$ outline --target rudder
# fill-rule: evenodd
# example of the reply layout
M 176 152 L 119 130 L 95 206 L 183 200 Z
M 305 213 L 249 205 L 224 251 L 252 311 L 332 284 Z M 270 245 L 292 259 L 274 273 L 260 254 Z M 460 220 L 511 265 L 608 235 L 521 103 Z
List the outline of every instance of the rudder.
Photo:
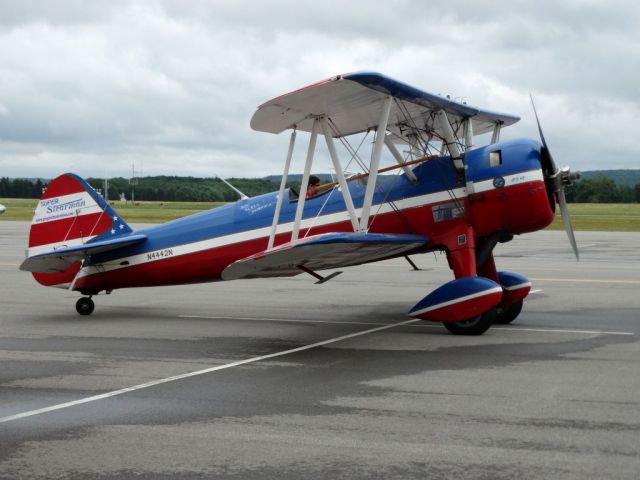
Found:
M 27 257 L 49 252 L 60 248 L 81 245 L 91 240 L 112 237 L 132 232 L 132 230 L 97 192 L 84 180 L 75 174 L 68 173 L 60 176 L 51 181 L 44 192 L 36 208 L 31 226 L 28 244 Z M 80 268 L 80 262 L 76 262 L 63 271 L 47 273 L 33 273 L 34 278 L 43 285 L 67 288 L 70 284 Z

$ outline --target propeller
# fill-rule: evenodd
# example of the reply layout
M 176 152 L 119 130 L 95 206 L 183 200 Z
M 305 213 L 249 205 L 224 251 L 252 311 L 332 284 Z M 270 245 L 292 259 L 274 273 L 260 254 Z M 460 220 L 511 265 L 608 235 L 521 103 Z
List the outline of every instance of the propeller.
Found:
M 568 210 L 564 189 L 576 180 L 580 178 L 580 172 L 571 172 L 568 166 L 558 169 L 554 161 L 545 139 L 537 113 L 532 95 L 530 95 L 532 105 L 542 145 L 541 154 L 541 164 L 549 196 L 549 200 L 553 210 L 555 211 L 554 193 L 561 212 L 564 228 L 577 260 L 579 260 L 579 253 L 571 221 Z

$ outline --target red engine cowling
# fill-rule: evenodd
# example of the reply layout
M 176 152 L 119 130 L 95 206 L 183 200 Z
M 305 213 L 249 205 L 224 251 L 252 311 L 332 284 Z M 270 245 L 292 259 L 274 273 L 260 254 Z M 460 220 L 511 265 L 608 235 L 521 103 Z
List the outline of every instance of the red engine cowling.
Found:
M 467 166 L 466 183 L 472 221 L 477 234 L 481 236 L 487 236 L 499 231 L 504 231 L 515 235 L 540 230 L 552 223 L 554 217 L 555 203 L 553 195 L 547 189 L 541 163 L 541 145 L 533 140 L 523 139 L 492 145 L 468 152 L 465 156 L 465 162 Z
M 554 220 L 554 213 L 550 206 L 544 181 L 539 180 L 511 186 L 506 186 L 479 193 L 474 193 L 469 196 L 469 200 L 474 226 L 477 234 L 482 236 L 489 235 L 497 231 L 503 230 L 513 234 L 519 234 L 536 231 L 545 228 Z

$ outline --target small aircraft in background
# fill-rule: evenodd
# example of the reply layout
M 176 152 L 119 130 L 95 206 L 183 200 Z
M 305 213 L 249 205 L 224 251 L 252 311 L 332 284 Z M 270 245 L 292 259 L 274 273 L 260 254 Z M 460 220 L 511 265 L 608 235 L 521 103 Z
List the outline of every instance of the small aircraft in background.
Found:
M 279 133 L 289 130 L 291 135 L 279 191 L 251 198 L 135 232 L 82 178 L 68 172 L 50 182 L 36 209 L 29 236 L 27 257 L 20 268 L 31 272 L 39 283 L 82 293 L 75 307 L 82 316 L 94 312 L 93 295 L 122 288 L 199 283 L 225 280 L 292 276 L 307 272 L 323 284 L 341 271 L 324 276 L 321 271 L 433 251 L 444 251 L 455 278 L 426 295 L 408 313 L 413 317 L 442 323 L 453 334 L 480 335 L 494 323 L 509 323 L 518 316 L 532 283 L 522 274 L 497 270 L 493 254 L 496 244 L 511 241 L 514 236 L 542 229 L 552 223 L 558 203 L 576 259 L 578 252 L 566 207 L 564 190 L 578 175 L 556 167 L 538 122 L 541 141 L 526 139 L 499 142 L 500 130 L 518 121 L 519 117 L 485 110 L 437 96 L 374 72 L 360 72 L 335 76 L 263 103 L 254 114 L 250 125 L 257 131 Z M 318 137 L 324 137 L 337 182 L 322 186 L 320 194 L 306 198 Z M 300 192 L 286 186 L 298 131 L 310 133 Z M 347 178 L 335 141 L 342 143 L 350 161 L 361 163 L 365 173 Z M 372 150 L 367 164 L 348 138 L 355 135 L 372 136 Z M 380 170 L 381 156 L 385 148 L 397 164 Z M 491 133 L 490 144 L 479 147 L 473 144 L 478 135 Z M 380 180 L 379 174 L 395 169 L 400 174 Z
M 0 214 L 2 214 L 6 211 L 6 207 L 4 205 L 0 204 Z

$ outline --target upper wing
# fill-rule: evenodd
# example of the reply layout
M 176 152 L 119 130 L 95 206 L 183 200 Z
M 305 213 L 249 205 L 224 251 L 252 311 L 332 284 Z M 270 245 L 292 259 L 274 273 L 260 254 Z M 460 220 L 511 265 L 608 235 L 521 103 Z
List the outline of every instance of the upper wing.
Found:
M 148 237 L 143 234 L 133 234 L 129 235 L 125 235 L 110 239 L 92 242 L 88 242 L 77 246 L 59 248 L 55 250 L 27 258 L 20 266 L 20 270 L 42 273 L 50 273 L 63 272 L 71 265 L 78 261 L 82 260 L 85 256 L 113 250 L 145 241 Z
M 313 271 L 355 265 L 395 257 L 422 246 L 429 241 L 427 237 L 415 235 L 369 234 L 355 233 L 330 233 L 305 238 L 293 244 L 289 243 L 248 257 L 229 265 L 222 273 L 223 280 L 288 276 L 293 276 L 302 273 L 300 266 Z
M 311 131 L 314 117 L 321 115 L 328 116 L 335 127 L 334 137 L 343 136 L 366 131 L 377 126 L 385 97 L 390 95 L 396 99 L 392 107 L 387 128 L 399 138 L 416 127 L 441 136 L 438 124 L 434 119 L 435 113 L 440 110 L 444 110 L 453 125 L 460 125 L 467 119 L 471 119 L 474 136 L 492 131 L 496 124 L 507 126 L 517 122 L 520 117 L 480 109 L 423 91 L 375 72 L 360 72 L 349 74 L 339 75 L 273 99 L 261 105 L 252 117 L 251 126 L 255 130 L 276 133 L 292 128 L 305 131 Z

